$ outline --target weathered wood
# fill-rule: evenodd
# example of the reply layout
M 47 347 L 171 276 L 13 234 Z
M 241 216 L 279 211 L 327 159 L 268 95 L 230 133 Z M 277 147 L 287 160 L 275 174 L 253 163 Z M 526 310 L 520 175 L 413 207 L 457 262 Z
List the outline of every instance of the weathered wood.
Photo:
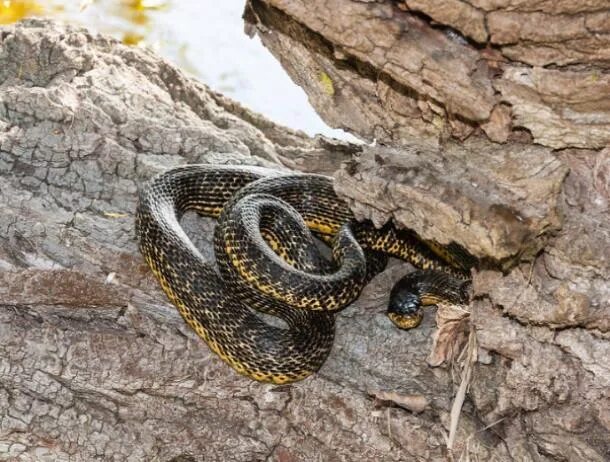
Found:
M 478 47 L 430 24 L 423 2 L 405 2 L 424 14 L 407 13 L 391 2 L 290 2 L 249 2 L 246 17 L 329 122 L 398 146 L 356 146 L 288 130 L 207 89 L 149 51 L 131 48 L 80 29 L 34 20 L 0 30 L 0 456 L 10 460 L 329 460 L 446 460 L 451 407 L 459 384 L 464 341 L 476 341 L 480 348 L 468 359 L 474 371 L 450 456 L 487 460 L 605 460 L 610 452 L 609 277 L 610 227 L 608 221 L 610 150 L 594 150 L 608 142 L 605 62 L 601 52 L 579 66 L 540 68 L 509 62 L 519 44 L 497 45 L 490 31 L 446 12 L 435 20 L 472 28 L 463 33 L 475 41 L 492 40 L 491 47 Z M 409 269 L 396 264 L 373 281 L 355 304 L 339 315 L 334 351 L 318 375 L 289 387 L 262 386 L 237 375 L 207 349 L 168 303 L 138 253 L 132 231 L 137 185 L 169 166 L 195 162 L 237 162 L 336 174 L 338 189 L 358 214 L 383 222 L 390 218 L 442 243 L 456 240 L 490 264 L 474 275 L 472 314 L 440 311 L 441 332 L 433 346 L 434 316 L 428 312 L 422 327 L 406 334 L 393 329 L 383 312 L 391 283 Z M 460 8 L 477 10 L 486 19 L 503 10 L 529 15 L 526 2 L 472 2 Z M 208 240 L 213 224 L 188 215 L 184 225 L 206 256 L 213 258 Z M 553 14 L 556 5 L 575 18 L 600 11 L 593 0 L 580 10 L 570 2 L 537 2 L 536 11 Z M 571 86 L 566 79 L 594 68 L 599 75 L 588 85 Z M 393 185 L 381 195 L 371 185 Z M 554 124 L 553 113 L 572 126 Z M 504 275 L 493 266 L 504 262 Z M 429 366 L 454 358 L 440 367 Z
M 474 301 L 469 325 L 480 347 L 469 395 L 476 415 L 488 432 L 503 439 L 485 443 L 499 460 L 601 460 L 610 457 L 610 398 L 606 391 L 610 382 L 609 338 L 610 300 L 610 107 L 610 6 L 607 1 L 436 0 L 432 1 L 249 0 L 244 18 L 292 77 L 306 91 L 313 106 L 328 123 L 385 146 L 367 147 L 352 156 L 336 173 L 336 188 L 357 214 L 381 224 L 391 219 L 439 243 L 458 242 L 485 261 L 473 278 Z M 453 337 L 464 340 L 461 317 Z M 454 448 L 453 454 L 465 457 L 470 448 Z M 449 324 L 443 325 L 439 335 L 446 337 Z
M 250 0 L 244 17 L 257 29 L 262 41 L 281 62 L 292 77 L 308 94 L 312 105 L 331 126 L 343 128 L 359 136 L 397 144 L 426 143 L 438 145 L 448 138 L 463 139 L 469 136 L 503 142 L 531 137 L 537 143 L 557 149 L 571 147 L 600 149 L 610 143 L 610 73 L 610 8 L 605 0 L 585 2 L 537 2 L 436 0 L 431 2 L 418 0 L 366 2 L 343 0 Z

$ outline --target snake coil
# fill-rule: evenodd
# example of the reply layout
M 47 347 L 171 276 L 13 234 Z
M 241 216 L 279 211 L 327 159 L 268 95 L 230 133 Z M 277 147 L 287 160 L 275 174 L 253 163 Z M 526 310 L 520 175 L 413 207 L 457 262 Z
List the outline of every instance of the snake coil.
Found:
M 422 270 L 405 277 L 393 288 L 388 309 L 389 318 L 400 328 L 414 328 L 421 320 L 421 306 L 442 300 L 462 304 L 467 298 L 469 260 L 462 253 L 427 245 L 410 232 L 397 229 L 390 225 L 377 229 L 370 223 L 357 223 L 346 204 L 334 194 L 332 178 L 309 174 L 287 174 L 260 167 L 205 165 L 201 164 L 174 168 L 155 177 L 141 188 L 136 216 L 136 233 L 141 253 L 167 295 L 186 321 L 214 352 L 238 372 L 256 380 L 281 384 L 301 380 L 319 369 L 328 356 L 333 342 L 335 313 L 355 300 L 368 281 L 386 266 L 388 254 L 408 261 Z M 213 236 L 217 268 L 205 260 L 180 226 L 181 216 L 188 210 L 219 219 Z M 313 235 L 331 245 L 333 258 L 330 262 L 319 249 Z M 256 311 L 280 317 L 287 326 L 280 327 L 266 323 Z

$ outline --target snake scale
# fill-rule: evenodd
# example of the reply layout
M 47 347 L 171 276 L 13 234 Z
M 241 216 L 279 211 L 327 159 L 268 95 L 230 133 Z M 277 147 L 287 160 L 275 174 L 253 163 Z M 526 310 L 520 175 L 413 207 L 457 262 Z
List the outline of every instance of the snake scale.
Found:
M 442 300 L 461 304 L 467 297 L 469 259 L 459 251 L 426 244 L 409 231 L 396 229 L 391 224 L 377 230 L 370 222 L 357 223 L 346 203 L 335 195 L 332 178 L 313 174 L 288 174 L 261 167 L 225 166 L 199 164 L 175 168 L 154 177 L 140 189 L 136 218 L 136 233 L 141 253 L 167 295 L 186 321 L 215 353 L 238 372 L 255 380 L 280 384 L 301 380 L 319 369 L 326 359 L 333 345 L 335 313 L 355 300 L 368 281 L 385 267 L 389 255 L 411 262 L 420 269 L 404 278 L 393 288 L 387 314 L 399 328 L 414 328 L 421 320 L 421 306 Z M 188 210 L 219 219 L 213 236 L 217 267 L 206 261 L 180 225 L 180 218 Z M 280 317 L 286 325 L 279 326 L 268 324 L 258 312 Z M 326 258 L 313 235 L 332 247 L 332 259 Z

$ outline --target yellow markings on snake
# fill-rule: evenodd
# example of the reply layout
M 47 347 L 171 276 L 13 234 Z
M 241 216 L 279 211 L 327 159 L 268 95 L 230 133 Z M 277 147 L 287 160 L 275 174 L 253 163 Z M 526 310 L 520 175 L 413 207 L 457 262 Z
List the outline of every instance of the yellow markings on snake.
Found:
M 329 235 L 333 235 L 337 233 L 339 229 L 339 226 L 331 225 L 322 223 L 318 221 L 311 220 L 307 220 L 306 223 L 307 226 L 310 230 L 318 232 L 322 234 Z
M 444 298 L 433 294 L 427 293 L 421 295 L 420 300 L 423 306 L 424 305 L 434 305 L 444 301 Z
M 314 276 L 297 268 L 311 265 L 302 249 L 311 243 L 287 228 L 275 235 L 273 229 L 280 230 L 284 213 L 289 213 L 293 223 L 302 216 L 307 226 L 327 243 L 337 234 L 342 225 L 353 220 L 344 202 L 335 196 L 331 178 L 315 175 L 287 175 L 257 167 L 200 165 L 180 166 L 155 177 L 141 189 L 136 218 L 136 233 L 142 254 L 167 296 L 191 328 L 208 344 L 209 348 L 236 371 L 258 381 L 284 384 L 303 379 L 319 369 L 331 351 L 334 334 L 334 316 L 323 311 L 344 308 L 364 287 L 362 263 L 347 252 L 342 257 L 347 273 L 326 274 L 326 268 L 313 269 Z M 236 231 L 240 215 L 234 220 L 226 220 L 226 214 L 263 207 L 260 192 L 269 205 L 269 192 L 293 206 L 291 210 L 271 213 L 267 218 L 275 228 L 261 232 L 268 245 L 287 265 L 279 268 L 291 274 L 289 278 L 273 278 L 274 270 L 266 272 L 268 262 L 251 260 L 253 255 L 260 254 L 259 243 L 244 239 L 245 230 Z M 176 218 L 189 210 L 222 220 L 229 236 L 216 257 L 221 267 L 231 266 L 243 282 L 228 281 L 186 241 L 185 234 Z M 386 234 L 377 230 L 373 232 L 363 224 L 353 224 L 355 236 L 369 236 L 368 247 L 403 258 L 421 267 L 434 269 L 457 262 L 461 257 L 441 248 L 431 249 L 449 262 L 439 263 L 413 245 L 412 237 L 402 239 L 395 230 Z M 264 311 L 275 313 L 289 323 L 287 328 L 272 327 L 250 311 L 262 300 L 269 304 Z M 413 328 L 421 322 L 421 311 L 410 315 L 387 313 L 393 322 L 401 328 Z M 419 294 L 421 304 L 439 303 L 449 291 L 434 287 L 434 280 L 429 280 L 432 293 Z M 240 209 L 222 210 L 227 200 L 235 195 L 249 197 L 241 187 L 254 195 Z M 375 270 L 381 269 L 385 260 L 370 251 L 366 258 Z M 313 311 L 306 316 L 285 316 L 288 308 Z M 251 296 L 238 284 L 248 284 L 258 292 Z M 295 287 L 285 287 L 288 281 L 296 283 Z M 316 196 L 321 199 L 316 203 L 311 199 Z M 339 256 L 343 249 L 333 249 Z
M 423 314 L 415 314 L 409 317 L 405 316 L 398 315 L 397 313 L 389 313 L 388 316 L 395 325 L 400 328 L 406 330 L 414 328 L 418 326 L 421 322 L 423 318 Z

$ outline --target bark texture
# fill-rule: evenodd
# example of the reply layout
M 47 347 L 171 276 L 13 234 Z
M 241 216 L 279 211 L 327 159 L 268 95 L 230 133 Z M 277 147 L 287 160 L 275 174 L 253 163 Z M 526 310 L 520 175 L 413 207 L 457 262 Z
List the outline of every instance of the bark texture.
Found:
M 337 120 L 358 134 L 403 144 L 416 135 L 424 145 L 406 147 L 354 146 L 285 129 L 207 89 L 155 55 L 82 30 L 43 21 L 29 21 L 0 31 L 0 460 L 160 460 L 165 461 L 444 460 L 450 455 L 492 460 L 603 460 L 610 455 L 610 386 L 608 217 L 610 150 L 575 150 L 582 142 L 595 149 L 608 140 L 599 88 L 577 111 L 579 127 L 548 135 L 570 147 L 559 153 L 512 126 L 518 118 L 514 103 L 503 100 L 487 69 L 472 71 L 468 59 L 481 66 L 480 49 L 453 38 L 463 48 L 437 51 L 426 39 L 444 41 L 448 34 L 431 27 L 426 17 L 405 12 L 393 3 L 336 1 L 319 5 L 294 2 L 249 3 L 247 17 L 329 121 Z M 474 276 L 475 299 L 470 312 L 437 311 L 438 331 L 431 311 L 420 328 L 406 334 L 393 329 L 383 313 L 391 284 L 409 269 L 396 263 L 369 285 L 359 300 L 339 315 L 334 350 L 319 374 L 294 386 L 276 387 L 251 382 L 230 370 L 186 327 L 142 261 L 132 234 L 137 185 L 170 166 L 196 162 L 245 163 L 336 174 L 338 192 L 347 198 L 357 214 L 380 223 L 391 218 L 440 243 L 457 241 L 487 263 Z M 213 258 L 208 240 L 213 223 L 188 215 L 184 226 L 205 255 Z M 581 12 L 569 2 L 540 2 L 536 15 L 562 4 L 567 16 L 595 14 L 595 2 Z M 452 404 L 462 385 L 471 383 L 456 431 L 452 429 Z M 468 5 L 486 18 L 503 8 L 499 1 Z M 505 11 L 527 14 L 526 2 L 512 1 Z M 608 58 L 591 55 L 589 65 L 603 70 Z M 505 134 L 508 144 L 493 144 L 485 133 Z M 575 104 L 568 96 L 550 93 L 564 104 Z M 520 53 L 517 40 L 501 49 Z M 487 40 L 473 28 L 471 40 Z M 461 20 L 459 14 L 435 21 Z M 332 45 L 348 39 L 352 47 Z M 465 144 L 452 140 L 470 135 Z
M 429 360 L 434 365 L 448 353 L 437 342 L 450 336 L 461 346 L 464 324 L 476 335 L 478 354 L 468 394 L 478 425 L 501 440 L 493 441 L 478 433 L 492 457 L 505 460 L 602 460 L 610 458 L 609 334 L 610 308 L 610 147 L 610 59 L 610 6 L 607 1 L 434 0 L 368 1 L 332 0 L 249 0 L 245 15 L 249 32 L 258 34 L 327 122 L 378 144 L 354 155 L 336 171 L 336 188 L 358 215 L 382 224 L 391 219 L 438 243 L 459 242 L 483 261 L 473 276 L 474 285 L 470 316 L 439 310 L 435 349 Z M 448 443 L 454 457 L 459 444 Z M 463 456 L 469 452 L 467 441 L 459 453 Z
M 258 27 L 262 41 L 282 62 L 295 81 L 305 89 L 312 104 L 330 125 L 351 131 L 359 136 L 385 142 L 402 143 L 413 138 L 437 146 L 444 140 L 478 137 L 497 142 L 524 138 L 552 148 L 603 148 L 610 140 L 610 104 L 607 96 L 610 88 L 610 7 L 607 0 L 572 2 L 496 0 L 372 1 L 333 0 L 253 0 L 248 2 L 246 20 Z

